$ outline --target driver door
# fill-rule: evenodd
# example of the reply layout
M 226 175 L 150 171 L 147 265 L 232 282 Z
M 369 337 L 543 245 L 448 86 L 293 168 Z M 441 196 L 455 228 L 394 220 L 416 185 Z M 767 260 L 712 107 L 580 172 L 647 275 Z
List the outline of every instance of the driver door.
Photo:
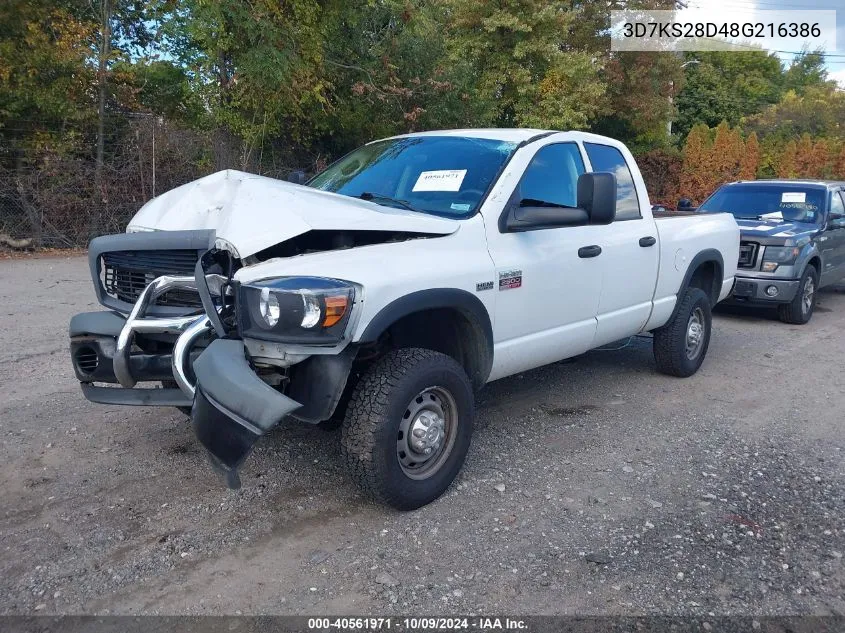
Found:
M 596 329 L 596 318 L 601 291 L 602 268 L 600 258 L 590 256 L 584 248 L 597 244 L 601 226 L 579 226 L 548 228 L 519 232 L 508 232 L 500 228 L 499 218 L 485 217 L 488 248 L 496 269 L 492 290 L 496 293 L 495 312 L 495 355 L 490 381 L 582 353 L 591 348 Z M 515 174 L 526 163 L 525 171 L 501 213 L 507 213 L 510 207 L 526 199 L 575 207 L 578 176 L 586 170 L 580 143 L 550 141 L 540 147 L 528 146 L 512 159 L 511 166 Z

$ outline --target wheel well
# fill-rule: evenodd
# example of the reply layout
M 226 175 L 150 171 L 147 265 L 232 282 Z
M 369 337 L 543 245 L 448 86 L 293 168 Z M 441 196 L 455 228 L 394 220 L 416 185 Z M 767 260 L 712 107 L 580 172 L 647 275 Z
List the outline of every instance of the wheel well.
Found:
M 821 265 L 820 258 L 817 256 L 812 256 L 808 262 L 808 265 L 814 266 L 816 270 L 816 271 L 819 275 L 821 272 Z
M 374 345 L 376 349 L 376 356 L 380 356 L 389 350 L 415 347 L 434 350 L 450 356 L 462 365 L 476 390 L 485 384 L 492 365 L 492 350 L 483 326 L 474 314 L 457 308 L 444 307 L 427 309 L 406 315 L 398 319 L 387 328 Z
M 717 261 L 709 260 L 701 263 L 697 266 L 689 280 L 688 287 L 693 287 L 701 289 L 707 294 L 711 301 L 711 305 L 715 305 L 718 301 L 721 288 L 721 269 Z

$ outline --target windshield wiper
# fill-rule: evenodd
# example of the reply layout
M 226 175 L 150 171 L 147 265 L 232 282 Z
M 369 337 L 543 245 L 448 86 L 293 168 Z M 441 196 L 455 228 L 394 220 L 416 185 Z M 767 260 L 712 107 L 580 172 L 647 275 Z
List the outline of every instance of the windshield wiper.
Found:
M 363 200 L 376 202 L 377 204 L 382 201 L 396 204 L 407 210 L 419 213 L 426 213 L 423 211 L 416 208 L 406 201 L 371 192 L 362 192 L 358 197 Z

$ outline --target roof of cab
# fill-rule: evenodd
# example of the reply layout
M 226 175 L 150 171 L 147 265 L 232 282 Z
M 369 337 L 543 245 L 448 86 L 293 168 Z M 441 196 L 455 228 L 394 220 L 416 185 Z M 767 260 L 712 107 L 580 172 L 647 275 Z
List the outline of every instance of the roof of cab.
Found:
M 531 139 L 538 136 L 554 133 L 554 131 L 537 129 L 507 128 L 481 128 L 477 129 L 465 129 L 437 130 L 411 133 L 399 136 L 409 137 L 432 136 L 450 136 L 486 139 L 520 143 Z
M 525 143 L 540 139 L 555 134 L 565 134 L 572 140 L 578 140 L 584 142 L 596 142 L 621 147 L 625 147 L 623 143 L 615 139 L 582 131 L 568 130 L 549 130 L 525 128 L 479 128 L 477 129 L 456 129 L 415 132 L 395 136 L 389 138 L 438 137 L 449 136 L 492 140 L 515 143 Z

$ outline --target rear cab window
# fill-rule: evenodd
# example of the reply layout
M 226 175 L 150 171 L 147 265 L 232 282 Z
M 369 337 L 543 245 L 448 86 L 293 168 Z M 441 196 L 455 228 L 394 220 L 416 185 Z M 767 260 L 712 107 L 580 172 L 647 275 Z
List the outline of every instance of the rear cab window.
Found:
M 615 147 L 596 143 L 584 142 L 584 147 L 594 172 L 610 172 L 616 176 L 617 186 L 617 201 L 616 220 L 624 220 L 641 219 L 641 213 L 639 201 L 633 176 L 629 166 L 621 152 Z

